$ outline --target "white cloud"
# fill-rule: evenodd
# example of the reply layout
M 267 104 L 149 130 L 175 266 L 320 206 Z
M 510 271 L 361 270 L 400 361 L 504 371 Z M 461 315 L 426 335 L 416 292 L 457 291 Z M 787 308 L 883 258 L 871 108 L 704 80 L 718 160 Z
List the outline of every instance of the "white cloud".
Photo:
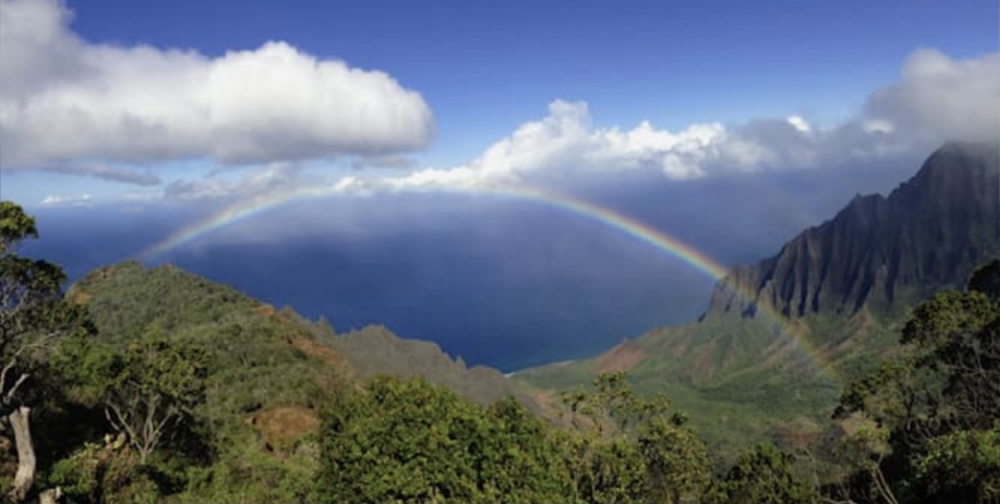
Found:
M 794 116 L 789 116 L 786 120 L 788 123 L 798 130 L 803 133 L 807 133 L 811 132 L 812 128 L 810 124 L 806 120 L 799 116 L 793 115 Z
M 83 206 L 90 206 L 93 202 L 93 198 L 88 194 L 84 194 L 77 197 L 53 195 L 46 196 L 40 203 L 40 207 L 60 207 Z
M 920 49 L 911 54 L 904 64 L 898 81 L 875 92 L 867 101 L 865 114 L 872 124 L 893 130 L 905 130 L 910 134 L 928 135 L 940 139 L 996 140 L 1000 131 L 1000 52 L 975 58 L 956 60 L 934 49 Z
M 558 100 L 549 105 L 549 115 L 542 119 L 525 123 L 508 136 L 490 146 L 478 157 L 466 165 L 445 169 L 423 169 L 406 176 L 386 179 L 369 179 L 368 185 L 397 189 L 438 188 L 446 187 L 468 189 L 487 185 L 578 180 L 584 177 L 614 177 L 629 173 L 664 176 L 671 179 L 685 180 L 728 171 L 750 171 L 816 163 L 820 159 L 816 144 L 821 141 L 809 125 L 800 118 L 785 120 L 762 120 L 728 128 L 719 123 L 696 124 L 676 133 L 656 128 L 646 120 L 629 130 L 593 127 L 587 104 L 582 102 L 570 103 Z
M 40 201 L 38 206 L 47 208 L 95 207 L 105 205 L 114 205 L 123 211 L 134 211 L 148 204 L 155 203 L 162 199 L 162 195 L 158 192 L 141 191 L 137 192 L 131 192 L 97 195 L 86 193 L 79 195 L 65 195 L 49 194 Z
M 0 0 L 0 152 L 0 168 L 38 168 L 148 184 L 158 180 L 147 171 L 128 176 L 129 168 L 180 157 L 207 157 L 221 163 L 243 163 L 261 166 L 244 180 L 213 178 L 175 182 L 163 192 L 167 198 L 182 199 L 258 197 L 269 192 L 352 193 L 450 188 L 467 189 L 510 183 L 559 183 L 585 179 L 610 181 L 633 174 L 683 180 L 735 172 L 829 167 L 923 153 L 946 140 L 1000 137 L 1000 52 L 961 60 L 927 48 L 916 51 L 903 63 L 897 81 L 874 91 L 854 117 L 836 126 L 822 126 L 797 115 L 757 119 L 740 124 L 702 123 L 671 132 L 644 120 L 630 128 L 596 126 L 587 102 L 552 101 L 544 117 L 524 123 L 462 166 L 415 169 L 404 153 L 427 144 L 433 132 L 432 115 L 421 97 L 380 72 L 356 70 L 338 61 L 318 60 L 280 41 L 211 59 L 195 52 L 141 47 L 127 48 L 87 43 L 68 30 L 70 13 L 52 0 Z M 354 168 L 385 167 L 407 171 L 402 174 L 365 169 L 336 178 L 307 177 L 309 171 L 291 167 L 295 160 L 335 157 L 349 153 L 346 162 L 327 164 Z
M 0 169 L 36 168 L 79 162 L 114 162 L 143 164 L 181 158 L 210 158 L 222 163 L 264 163 L 276 161 L 334 157 L 343 154 L 381 154 L 410 151 L 425 146 L 434 134 L 431 110 L 418 93 L 404 88 L 386 73 L 352 68 L 342 61 L 317 59 L 283 42 L 269 42 L 254 50 L 232 51 L 216 59 L 191 51 L 140 46 L 124 47 L 89 43 L 70 31 L 71 12 L 55 0 L 0 0 Z
M 568 176 L 613 174 L 624 171 L 658 170 L 673 178 L 695 177 L 704 174 L 690 160 L 725 133 L 721 124 L 695 125 L 677 133 L 656 129 L 647 121 L 626 132 L 617 128 L 593 128 L 587 103 L 556 100 L 549 105 L 549 114 L 543 119 L 522 124 L 514 132 L 487 148 L 481 155 L 464 166 L 448 169 L 425 169 L 408 176 L 404 181 L 396 180 L 391 185 L 398 187 L 402 185 L 424 186 L 445 184 L 461 186 L 483 182 L 512 182 L 555 173 Z
M 614 177 L 627 172 L 659 173 L 671 179 L 688 179 L 729 172 L 842 166 L 853 161 L 868 161 L 922 153 L 947 140 L 997 139 L 1000 134 L 1000 53 L 958 61 L 934 50 L 917 50 L 905 61 L 898 81 L 873 93 L 862 110 L 850 121 L 831 127 L 817 127 L 795 114 L 784 119 L 762 119 L 727 126 L 717 123 L 691 125 L 678 133 L 656 128 L 645 120 L 630 130 L 594 127 L 586 102 L 552 101 L 546 118 L 521 124 L 512 134 L 488 147 L 480 156 L 463 166 L 446 169 L 424 169 L 402 178 L 369 180 L 365 187 L 414 188 L 472 188 L 490 184 L 546 181 L 603 175 Z

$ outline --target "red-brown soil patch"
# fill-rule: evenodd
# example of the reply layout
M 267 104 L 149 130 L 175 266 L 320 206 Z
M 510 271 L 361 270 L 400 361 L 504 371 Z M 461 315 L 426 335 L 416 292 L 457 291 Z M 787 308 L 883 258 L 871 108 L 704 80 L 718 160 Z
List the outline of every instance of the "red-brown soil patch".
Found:
M 296 440 L 319 429 L 320 421 L 316 413 L 309 409 L 301 407 L 282 407 L 272 409 L 257 411 L 246 421 L 256 427 L 261 433 L 269 444 L 281 443 Z
M 290 344 L 297 349 L 308 355 L 325 361 L 336 366 L 341 366 L 345 363 L 341 356 L 330 347 L 307 336 L 300 335 L 294 337 L 290 340 Z
M 538 390 L 540 391 L 535 391 L 530 394 L 531 398 L 538 404 L 542 411 L 542 416 L 548 418 L 554 418 L 557 416 L 560 403 L 554 391 L 550 390 Z
M 772 435 L 775 441 L 781 446 L 794 450 L 806 448 L 813 444 L 823 432 L 813 421 L 806 419 L 798 418 L 792 421 L 776 427 L 772 431 Z
M 601 355 L 598 359 L 598 372 L 613 372 L 626 371 L 637 365 L 647 357 L 646 351 L 631 341 L 627 340 Z
M 91 300 L 92 296 L 91 294 L 84 292 L 78 292 L 73 296 L 72 303 L 80 305 L 86 305 Z

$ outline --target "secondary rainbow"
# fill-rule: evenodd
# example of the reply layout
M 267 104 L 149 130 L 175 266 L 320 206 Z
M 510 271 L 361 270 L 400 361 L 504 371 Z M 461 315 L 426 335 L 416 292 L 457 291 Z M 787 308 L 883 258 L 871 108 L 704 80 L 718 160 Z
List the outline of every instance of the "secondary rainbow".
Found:
M 605 225 L 643 242 L 680 260 L 725 286 L 737 295 L 753 302 L 753 293 L 744 291 L 741 287 L 729 281 L 727 268 L 700 251 L 678 239 L 612 209 L 550 190 L 527 186 L 504 185 L 469 189 L 439 189 L 443 191 L 485 193 L 538 202 Z M 276 193 L 267 195 L 229 207 L 207 219 L 186 227 L 141 252 L 137 257 L 147 261 L 191 242 L 214 231 L 287 203 L 325 197 L 337 193 L 332 187 Z M 767 303 L 758 303 L 757 310 L 779 329 L 780 337 L 797 348 L 821 376 L 836 384 L 841 382 L 831 368 L 819 358 L 820 354 L 806 332 L 792 323 Z

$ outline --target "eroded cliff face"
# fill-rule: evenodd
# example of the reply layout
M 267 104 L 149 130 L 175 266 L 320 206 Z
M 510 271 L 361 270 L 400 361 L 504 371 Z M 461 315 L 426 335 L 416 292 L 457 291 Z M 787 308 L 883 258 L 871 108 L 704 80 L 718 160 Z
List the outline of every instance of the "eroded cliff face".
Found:
M 880 195 L 857 196 L 831 220 L 805 231 L 785 244 L 777 254 L 753 265 L 741 265 L 733 268 L 727 278 L 718 284 L 712 296 L 706 316 L 729 312 L 752 318 L 765 303 L 791 319 L 822 311 L 851 314 L 866 305 L 880 314 L 899 308 L 942 288 L 962 286 L 974 267 L 1000 254 L 1000 146 L 993 144 L 947 143 L 928 158 L 915 176 L 897 188 L 887 198 Z

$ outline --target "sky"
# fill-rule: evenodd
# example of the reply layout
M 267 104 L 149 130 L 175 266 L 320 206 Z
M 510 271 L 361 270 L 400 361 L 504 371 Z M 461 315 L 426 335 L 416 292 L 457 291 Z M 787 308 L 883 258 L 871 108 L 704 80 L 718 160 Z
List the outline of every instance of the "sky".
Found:
M 176 264 L 277 305 L 292 304 L 311 317 L 326 316 L 340 329 L 383 322 L 404 336 L 432 338 L 467 361 L 511 369 L 595 351 L 657 324 L 683 323 L 698 317 L 717 278 L 700 273 L 682 247 L 723 267 L 767 257 L 798 232 L 829 218 L 857 193 L 888 192 L 917 171 L 921 160 L 944 141 L 1000 139 L 1000 4 L 992 1 L 626 1 L 282 1 L 0 0 L 0 199 L 15 201 L 39 217 L 43 238 L 34 251 L 63 265 L 74 279 L 95 267 L 129 258 Z M 635 231 L 646 228 L 680 245 L 649 247 Z
M 936 139 L 980 133 L 996 128 L 997 118 L 982 101 L 997 99 L 997 3 L 991 2 L 678 2 L 455 2 L 430 5 L 399 2 L 114 1 L 2 0 L 3 26 L 0 48 L 0 174 L 4 197 L 30 205 L 91 198 L 98 201 L 133 198 L 226 196 L 266 179 L 318 171 L 329 184 L 345 178 L 388 178 L 429 170 L 422 179 L 452 186 L 486 178 L 524 181 L 525 173 L 590 170 L 611 178 L 637 165 L 673 179 L 695 178 L 724 168 L 742 170 L 828 165 L 856 149 L 870 153 L 926 148 L 927 143 L 912 144 L 918 127 Z M 893 138 L 872 140 L 871 129 L 895 127 Z

